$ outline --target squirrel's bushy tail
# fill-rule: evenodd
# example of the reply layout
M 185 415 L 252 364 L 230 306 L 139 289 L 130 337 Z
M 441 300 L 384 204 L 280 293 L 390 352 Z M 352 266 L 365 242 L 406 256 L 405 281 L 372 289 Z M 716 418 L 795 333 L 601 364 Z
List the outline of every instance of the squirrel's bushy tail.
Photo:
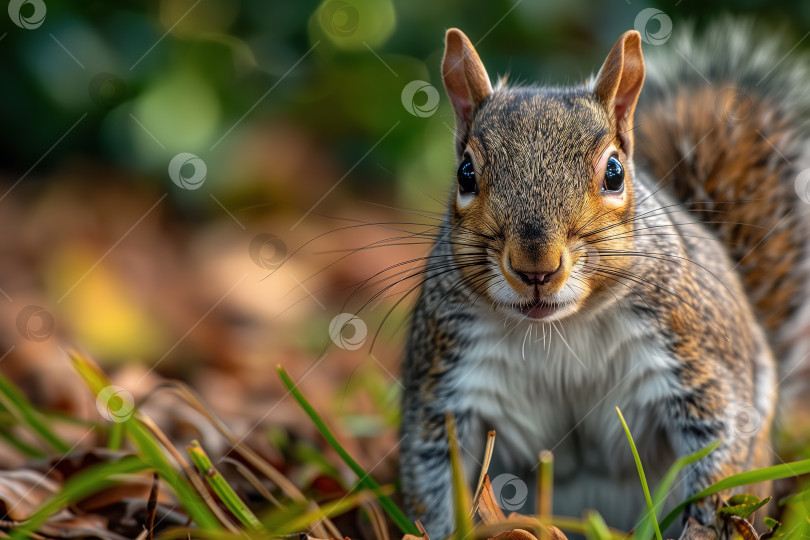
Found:
M 810 376 L 810 178 L 810 76 L 807 59 L 789 50 L 797 40 L 785 39 L 784 43 L 747 21 L 725 19 L 697 33 L 693 28 L 675 27 L 671 38 L 665 44 L 645 47 L 647 78 L 636 115 L 636 163 L 645 168 L 659 184 L 672 192 L 677 200 L 684 202 L 694 220 L 704 222 L 725 243 L 760 320 L 769 335 L 783 378 L 807 381 Z M 784 384 L 780 387 L 784 395 L 801 387 Z

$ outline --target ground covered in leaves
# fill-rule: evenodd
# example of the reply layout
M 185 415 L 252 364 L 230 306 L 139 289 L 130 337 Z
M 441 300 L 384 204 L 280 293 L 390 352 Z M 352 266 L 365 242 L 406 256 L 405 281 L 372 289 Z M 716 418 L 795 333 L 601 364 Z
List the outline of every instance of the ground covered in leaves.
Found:
M 256 211 L 249 202 L 278 195 L 252 192 L 221 200 L 228 213 L 211 200 L 211 215 L 198 221 L 185 214 L 181 202 L 118 171 L 78 162 L 48 181 L 46 190 L 22 188 L 9 194 L 0 213 L 0 249 L 5 257 L 0 273 L 6 300 L 0 299 L 0 331 L 5 347 L 0 365 L 0 501 L 2 534 L 24 531 L 41 538 L 185 537 L 190 526 L 198 537 L 224 537 L 265 529 L 273 535 L 306 533 L 314 537 L 397 538 L 404 534 L 378 497 L 389 495 L 396 506 L 396 470 L 399 385 L 397 378 L 408 301 L 395 305 L 417 282 L 398 283 L 397 273 L 368 280 L 391 265 L 420 257 L 428 246 L 408 235 L 431 228 L 435 215 L 394 210 L 380 204 L 356 204 L 352 215 L 315 215 L 290 232 L 298 213 Z M 479 514 L 475 536 L 560 538 L 562 533 L 540 528 L 534 516 L 504 516 L 482 490 L 465 505 L 465 515 Z M 363 473 L 358 474 L 326 439 L 280 378 L 275 366 L 280 365 Z M 806 447 L 796 444 L 810 407 L 797 407 L 781 430 L 785 461 L 808 457 Z M 593 517 L 563 524 L 599 539 L 617 536 Z M 348 333 L 329 331 L 337 317 L 360 309 L 361 324 Z M 722 526 L 746 529 L 741 517 L 727 517 Z M 106 186 L 86 180 L 102 176 L 116 179 Z M 420 534 L 413 523 L 409 534 Z

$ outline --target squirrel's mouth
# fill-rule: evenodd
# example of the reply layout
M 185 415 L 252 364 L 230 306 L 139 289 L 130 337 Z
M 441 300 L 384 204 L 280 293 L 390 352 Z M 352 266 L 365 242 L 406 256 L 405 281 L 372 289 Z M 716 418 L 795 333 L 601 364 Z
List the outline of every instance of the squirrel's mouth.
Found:
M 518 309 L 526 318 L 539 320 L 547 318 L 555 314 L 559 310 L 565 306 L 560 304 L 545 302 L 542 299 L 525 304 L 519 305 Z

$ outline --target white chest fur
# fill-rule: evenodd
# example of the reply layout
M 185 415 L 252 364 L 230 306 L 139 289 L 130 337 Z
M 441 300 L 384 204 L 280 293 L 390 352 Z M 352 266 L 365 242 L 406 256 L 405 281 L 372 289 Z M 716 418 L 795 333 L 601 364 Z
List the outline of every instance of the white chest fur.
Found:
M 583 508 L 592 507 L 615 514 L 617 500 L 625 507 L 632 506 L 627 497 L 642 496 L 632 456 L 615 407 L 620 406 L 635 437 L 650 477 L 654 479 L 671 463 L 672 453 L 663 431 L 666 418 L 662 405 L 664 398 L 678 390 L 671 369 L 675 361 L 658 341 L 654 328 L 627 309 L 587 317 L 578 315 L 554 323 L 504 322 L 491 314 L 479 321 L 471 332 L 477 343 L 467 354 L 455 382 L 467 409 L 472 412 L 472 428 L 463 442 L 471 453 L 481 448 L 485 430 L 495 429 L 497 433 L 493 475 L 504 472 L 518 476 L 530 484 L 538 454 L 544 448 L 555 454 L 555 512 L 578 515 Z M 636 508 L 631 508 L 627 520 L 636 517 Z M 606 489 L 593 489 L 602 483 Z

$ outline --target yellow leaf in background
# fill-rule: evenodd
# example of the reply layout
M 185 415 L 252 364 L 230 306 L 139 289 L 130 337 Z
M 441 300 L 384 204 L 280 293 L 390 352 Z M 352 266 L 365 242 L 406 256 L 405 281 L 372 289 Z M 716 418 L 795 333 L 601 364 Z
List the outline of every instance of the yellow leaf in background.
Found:
M 168 337 L 138 299 L 138 291 L 134 290 L 116 274 L 107 261 L 98 262 L 103 253 L 85 246 L 73 244 L 57 251 L 47 264 L 45 269 L 46 289 L 53 305 L 58 306 L 58 318 L 61 326 L 70 332 L 70 338 L 97 357 L 107 359 L 126 359 L 134 357 L 152 359 L 159 357 L 169 346 Z

